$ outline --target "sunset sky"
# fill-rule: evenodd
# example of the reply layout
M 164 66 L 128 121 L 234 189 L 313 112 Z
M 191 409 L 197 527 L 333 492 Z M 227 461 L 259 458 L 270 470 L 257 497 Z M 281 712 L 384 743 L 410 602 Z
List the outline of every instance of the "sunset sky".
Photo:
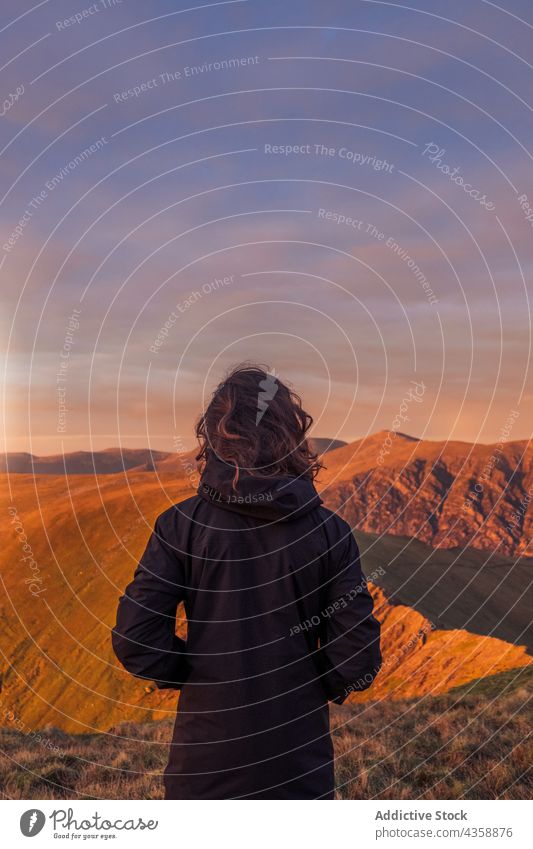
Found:
M 392 425 L 412 386 L 424 387 L 408 404 L 403 431 L 425 438 L 496 442 L 511 410 L 516 412 L 511 438 L 530 438 L 533 404 L 530 363 L 533 238 L 533 7 L 525 0 L 504 3 L 415 0 L 409 5 L 378 0 L 192 3 L 170 2 L 46 2 L 36 5 L 10 2 L 2 23 L 1 212 L 0 290 L 5 361 L 5 449 L 43 454 L 118 445 L 164 449 L 192 444 L 192 424 L 225 368 L 244 359 L 266 363 L 299 391 L 316 422 L 313 434 L 351 440 Z

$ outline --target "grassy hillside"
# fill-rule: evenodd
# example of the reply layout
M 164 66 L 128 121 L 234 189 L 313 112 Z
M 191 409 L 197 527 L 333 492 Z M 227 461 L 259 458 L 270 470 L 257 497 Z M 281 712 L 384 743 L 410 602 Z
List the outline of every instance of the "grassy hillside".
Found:
M 132 575 L 156 516 L 165 508 L 192 493 L 188 479 L 183 476 L 134 472 L 126 474 L 95 476 L 10 475 L 11 497 L 0 509 L 4 522 L 0 595 L 0 612 L 4 626 L 0 634 L 2 700 L 7 710 L 14 711 L 29 728 L 40 729 L 50 724 L 78 734 L 103 731 L 120 721 L 144 722 L 168 718 L 174 712 L 176 696 L 131 678 L 112 656 L 109 631 L 114 623 L 117 600 Z M 383 624 L 382 642 L 385 665 L 374 690 L 357 697 L 400 699 L 441 693 L 480 676 L 489 675 L 533 663 L 524 648 L 455 627 L 447 631 L 405 603 L 390 604 L 382 590 L 375 588 L 378 615 Z M 33 577 L 15 527 L 23 530 L 38 570 L 38 594 L 33 596 L 29 582 Z M 386 550 L 378 562 L 388 573 L 390 556 Z
M 415 608 L 439 628 L 460 629 L 495 637 L 519 645 L 524 645 L 533 653 L 533 624 L 531 618 L 530 586 L 533 574 L 533 560 L 529 558 L 512 558 L 467 547 L 452 549 L 433 548 L 414 538 L 372 534 L 356 530 L 355 535 L 359 545 L 365 574 L 375 574 L 377 583 L 382 587 L 389 600 Z
M 424 799 L 522 799 L 531 797 L 533 752 L 531 737 L 531 698 L 533 694 L 533 670 L 529 667 L 474 681 L 440 696 L 390 702 L 376 702 L 332 708 L 332 721 L 336 758 L 336 780 L 339 798 Z M 161 774 L 166 762 L 167 747 L 173 729 L 171 720 L 136 725 L 129 722 L 112 728 L 109 734 L 73 736 L 49 727 L 37 738 L 26 730 L 0 729 L 0 782 L 5 797 L 31 799 L 66 798 L 104 798 L 154 799 L 162 797 Z

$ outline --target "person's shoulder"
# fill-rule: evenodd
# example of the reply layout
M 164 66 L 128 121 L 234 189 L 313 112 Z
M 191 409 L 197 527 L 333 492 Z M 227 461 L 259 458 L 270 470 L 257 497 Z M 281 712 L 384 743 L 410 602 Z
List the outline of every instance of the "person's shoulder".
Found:
M 322 503 L 318 509 L 323 521 L 327 521 L 330 525 L 344 531 L 351 530 L 350 525 L 336 512 L 328 508 Z
M 321 506 L 323 526 L 327 543 L 328 556 L 334 572 L 338 572 L 340 568 L 345 568 L 347 561 L 347 557 L 351 561 L 356 559 L 359 555 L 359 548 L 351 527 L 344 519 L 335 512 Z
M 164 534 L 164 530 L 171 531 L 175 530 L 177 525 L 181 524 L 185 521 L 190 520 L 197 505 L 201 500 L 198 495 L 194 495 L 184 500 L 174 504 L 159 514 L 156 520 L 156 524 Z
M 339 540 L 345 539 L 352 534 L 352 528 L 338 513 L 331 510 L 322 504 L 318 509 L 324 524 Z

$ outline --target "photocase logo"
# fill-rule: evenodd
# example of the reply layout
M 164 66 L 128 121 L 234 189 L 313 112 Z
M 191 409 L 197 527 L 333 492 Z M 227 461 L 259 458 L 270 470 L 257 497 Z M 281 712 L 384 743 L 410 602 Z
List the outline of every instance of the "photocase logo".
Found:
M 267 372 L 267 376 L 258 383 L 261 390 L 258 394 L 256 422 L 256 426 L 259 424 L 267 409 L 270 401 L 272 401 L 278 390 L 278 384 L 276 378 L 276 374 L 274 370 Z
M 41 831 L 45 824 L 46 820 L 45 814 L 40 809 L 30 809 L 23 813 L 20 819 L 20 828 L 23 835 L 28 837 L 32 837 L 36 835 Z

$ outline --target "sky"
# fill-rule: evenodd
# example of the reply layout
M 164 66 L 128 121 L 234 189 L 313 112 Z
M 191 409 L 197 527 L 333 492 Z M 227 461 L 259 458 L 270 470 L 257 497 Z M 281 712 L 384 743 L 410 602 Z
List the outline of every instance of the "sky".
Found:
M 167 450 L 193 445 L 192 426 L 224 371 L 239 361 L 263 362 L 296 388 L 315 420 L 313 435 L 352 440 L 381 429 L 399 429 L 425 439 L 498 442 L 511 415 L 505 438 L 530 439 L 533 404 L 530 364 L 533 237 L 533 9 L 527 0 L 452 2 L 344 2 L 236 0 L 214 2 L 42 2 L 7 2 L 0 30 L 2 57 L 0 291 L 5 450 L 43 454 L 121 446 Z

